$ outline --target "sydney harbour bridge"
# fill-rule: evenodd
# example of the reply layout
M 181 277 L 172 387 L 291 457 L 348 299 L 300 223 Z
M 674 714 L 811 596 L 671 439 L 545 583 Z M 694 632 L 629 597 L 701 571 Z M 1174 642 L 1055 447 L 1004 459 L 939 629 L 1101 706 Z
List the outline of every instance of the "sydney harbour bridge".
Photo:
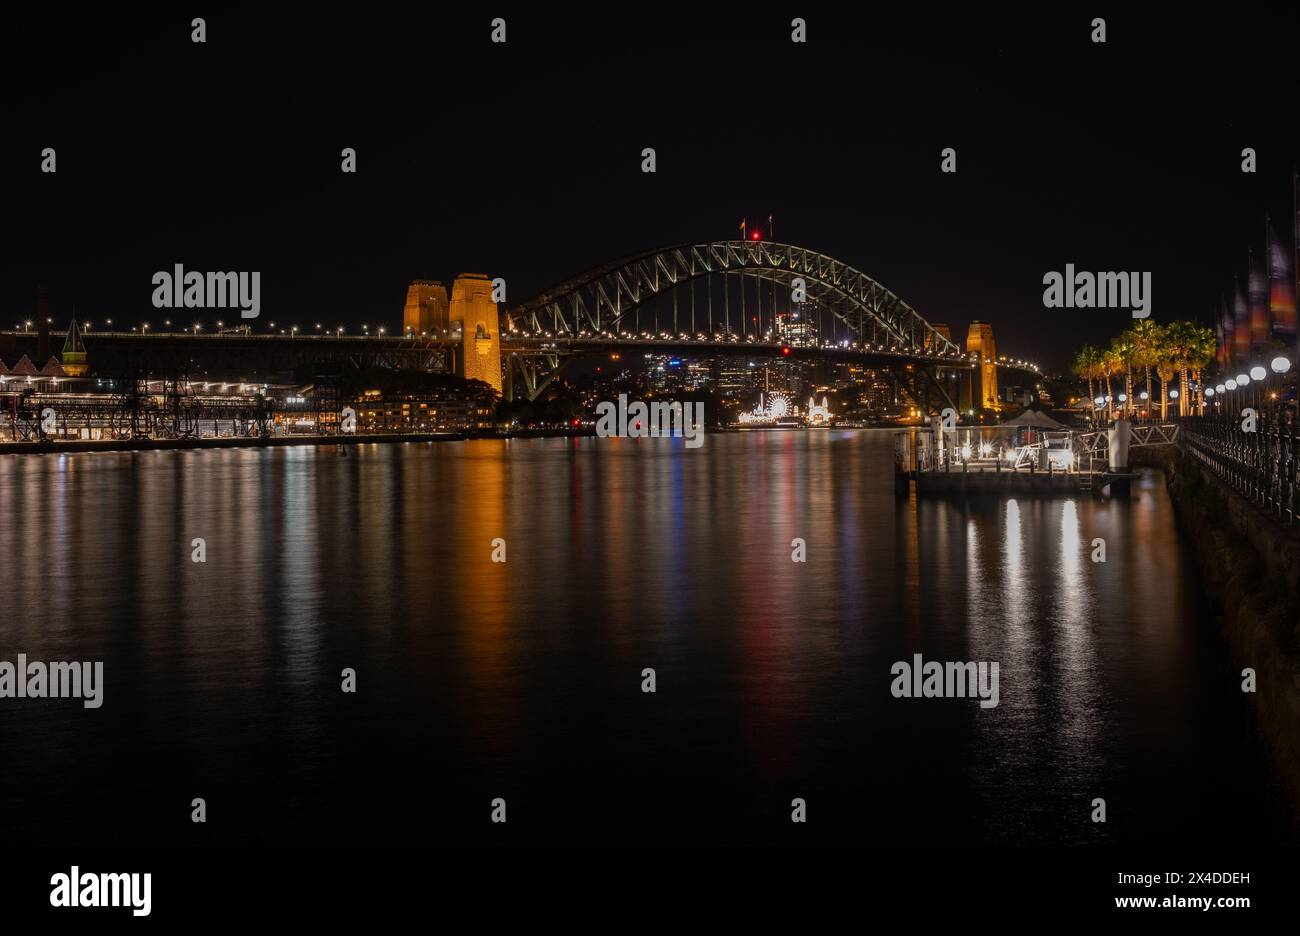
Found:
M 945 331 L 926 321 L 912 306 L 868 275 L 842 261 L 805 247 L 759 240 L 727 240 L 656 249 L 594 267 L 509 310 L 501 346 L 509 361 L 508 381 L 518 372 L 530 399 L 558 372 L 566 355 L 613 351 L 630 344 L 674 354 L 727 352 L 823 358 L 896 370 L 907 382 L 913 398 L 921 401 L 934 393 L 952 403 L 951 383 L 958 373 L 971 370 L 972 363 Z M 798 333 L 790 326 L 795 309 L 805 309 Z
M 89 375 L 117 382 L 153 380 L 269 383 L 305 367 L 374 366 L 452 373 L 480 378 L 511 399 L 536 399 L 570 362 L 582 356 L 636 352 L 690 356 L 778 357 L 858 365 L 893 372 L 915 402 L 931 411 L 984 397 L 975 387 L 1000 370 L 1006 383 L 1031 388 L 1041 379 L 1033 364 L 993 355 L 991 347 L 961 349 L 945 326 L 932 323 L 900 296 L 849 263 L 805 247 L 760 240 L 723 240 L 649 250 L 592 267 L 516 305 L 493 302 L 492 287 L 505 281 L 471 273 L 457 279 L 448 315 L 428 328 L 380 328 L 362 335 L 255 321 L 249 327 L 216 331 L 207 326 L 163 328 L 159 322 L 127 331 L 101 328 L 84 336 Z M 13 355 L 24 354 L 40 368 L 43 350 L 37 333 L 17 332 L 1 336 Z

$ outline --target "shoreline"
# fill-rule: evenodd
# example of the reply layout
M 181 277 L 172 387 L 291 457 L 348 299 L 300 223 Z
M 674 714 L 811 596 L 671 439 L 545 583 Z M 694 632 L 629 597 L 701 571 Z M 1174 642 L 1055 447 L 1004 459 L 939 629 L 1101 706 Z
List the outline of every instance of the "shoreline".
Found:
M 467 432 L 437 433 L 332 436 L 310 435 L 258 438 L 254 437 L 169 439 L 51 440 L 35 442 L 0 442 L 0 454 L 60 454 L 77 453 L 279 447 L 304 445 L 311 446 L 350 445 L 378 443 L 463 441 L 477 436 Z
M 185 450 L 298 446 L 316 446 L 467 441 L 477 439 L 587 438 L 596 436 L 594 429 L 586 428 L 579 431 L 568 429 L 538 429 L 503 432 L 492 430 L 478 430 L 400 434 L 300 435 L 261 438 L 257 437 L 165 439 L 52 440 L 15 442 L 0 440 L 0 455 Z M 736 433 L 766 431 L 822 431 L 835 428 L 862 430 L 897 427 L 880 426 L 826 427 L 763 427 L 740 428 L 728 427 L 707 430 L 711 433 Z

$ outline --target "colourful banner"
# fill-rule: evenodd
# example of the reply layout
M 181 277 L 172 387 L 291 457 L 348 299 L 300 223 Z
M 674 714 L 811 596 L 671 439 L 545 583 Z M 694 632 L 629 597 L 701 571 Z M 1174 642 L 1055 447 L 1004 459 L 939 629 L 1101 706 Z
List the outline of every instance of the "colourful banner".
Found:
M 1231 346 L 1233 363 L 1247 362 L 1250 356 L 1250 325 L 1249 310 L 1246 298 L 1241 289 L 1239 277 L 1235 283 L 1235 290 L 1233 310 L 1234 327 Z
M 1264 262 L 1252 249 L 1249 258 L 1247 296 L 1249 308 L 1249 345 L 1251 357 L 1256 357 L 1265 349 L 1270 340 L 1270 325 L 1268 307 L 1268 282 Z
M 1225 310 L 1223 301 L 1221 296 L 1215 316 L 1216 360 L 1220 372 L 1226 367 L 1226 357 L 1227 349 L 1225 335 Z
M 1235 320 L 1231 309 L 1221 296 L 1221 305 L 1220 316 L 1222 335 L 1222 359 L 1221 363 L 1225 370 L 1231 366 L 1234 351 L 1233 347 L 1235 328 Z
M 1278 237 L 1270 222 L 1268 228 L 1268 258 L 1269 308 L 1273 335 L 1289 344 L 1296 332 L 1296 287 L 1292 259 L 1292 252 Z

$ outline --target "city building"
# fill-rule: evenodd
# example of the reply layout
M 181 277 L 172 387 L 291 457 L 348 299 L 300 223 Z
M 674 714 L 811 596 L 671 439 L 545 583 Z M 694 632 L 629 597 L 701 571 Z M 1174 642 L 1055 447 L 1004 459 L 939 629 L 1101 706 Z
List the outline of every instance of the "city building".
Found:
M 883 415 L 894 411 L 900 406 L 894 379 L 885 372 L 874 369 L 867 369 L 865 374 L 866 380 L 863 396 L 866 407 L 872 414 Z
M 766 393 L 783 392 L 789 394 L 793 400 L 801 396 L 805 386 L 803 362 L 784 358 L 767 361 L 763 366 L 763 388 Z
M 684 383 L 687 390 L 701 390 L 709 388 L 713 382 L 714 365 L 712 361 L 702 358 L 693 358 L 685 361 Z
M 62 359 L 62 369 L 67 376 L 74 377 L 84 376 L 88 370 L 85 347 L 75 318 L 71 323 L 67 333 L 61 355 Z
M 758 376 L 753 362 L 734 355 L 719 356 L 715 372 L 715 386 L 722 399 L 738 399 L 748 396 L 756 389 Z
M 793 303 L 790 312 L 776 314 L 777 335 L 781 340 L 793 346 L 801 346 L 814 345 L 817 340 L 817 307 L 811 302 Z

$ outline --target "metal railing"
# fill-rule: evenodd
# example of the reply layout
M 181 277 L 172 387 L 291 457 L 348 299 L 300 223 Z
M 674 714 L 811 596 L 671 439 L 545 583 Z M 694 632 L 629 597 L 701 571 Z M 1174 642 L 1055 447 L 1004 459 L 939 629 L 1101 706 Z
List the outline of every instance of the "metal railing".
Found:
M 1181 423 L 1180 446 L 1230 488 L 1245 499 L 1289 526 L 1297 525 L 1297 517 L 1300 512 L 1300 431 L 1294 421 L 1288 421 L 1275 414 L 1260 414 L 1254 432 L 1245 431 L 1241 423 L 1216 417 L 1186 418 Z

